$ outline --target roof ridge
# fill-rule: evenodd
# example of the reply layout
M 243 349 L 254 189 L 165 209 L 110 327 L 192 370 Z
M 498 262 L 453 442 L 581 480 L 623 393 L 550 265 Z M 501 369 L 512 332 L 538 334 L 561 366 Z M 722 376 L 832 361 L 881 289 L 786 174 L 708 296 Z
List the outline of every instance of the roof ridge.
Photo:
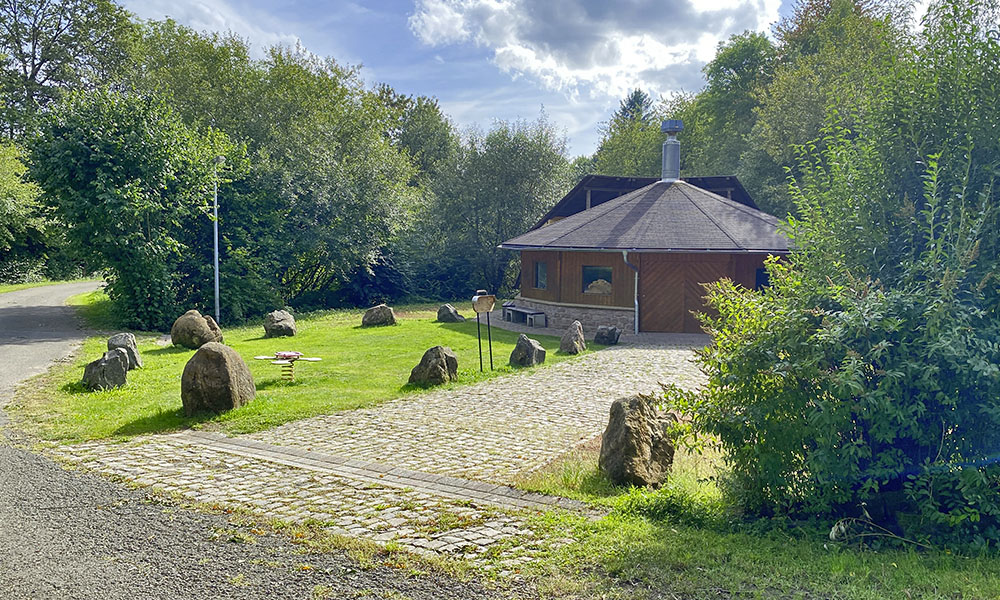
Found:
M 697 201 L 689 195 L 687 190 L 682 187 L 678 187 L 678 189 L 688 200 L 691 204 L 707 218 L 721 231 L 730 239 L 734 246 L 742 250 L 745 250 L 744 246 L 736 240 L 732 234 L 718 221 L 699 205 Z
M 689 183 L 684 182 L 689 186 L 710 199 L 741 211 L 741 212 L 769 224 L 778 224 L 783 220 L 757 208 L 750 207 L 741 203 L 704 189 Z M 775 223 L 771 223 L 769 219 L 773 219 Z
M 635 195 L 660 182 L 654 182 L 654 183 L 632 191 L 610 200 L 590 209 L 582 211 L 564 218 L 563 221 L 570 219 L 578 215 L 585 215 L 590 214 L 590 218 L 585 219 L 581 218 L 581 222 L 570 229 L 559 234 L 554 240 L 558 240 L 570 234 L 591 223 L 617 207 L 631 200 L 631 196 Z M 558 225 L 558 221 L 551 225 Z M 540 228 L 532 231 L 538 231 Z

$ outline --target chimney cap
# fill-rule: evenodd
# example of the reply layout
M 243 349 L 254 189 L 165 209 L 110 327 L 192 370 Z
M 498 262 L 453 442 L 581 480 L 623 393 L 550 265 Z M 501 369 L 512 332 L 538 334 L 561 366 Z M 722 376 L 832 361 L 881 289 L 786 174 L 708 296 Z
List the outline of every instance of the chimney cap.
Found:
M 684 129 L 682 120 L 676 119 L 670 120 L 664 120 L 661 125 L 661 133 L 675 134 L 680 132 Z

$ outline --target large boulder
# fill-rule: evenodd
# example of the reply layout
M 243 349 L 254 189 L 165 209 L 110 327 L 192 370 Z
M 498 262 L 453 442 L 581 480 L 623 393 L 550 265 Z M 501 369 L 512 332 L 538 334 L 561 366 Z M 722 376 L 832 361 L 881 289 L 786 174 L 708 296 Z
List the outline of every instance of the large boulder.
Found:
M 596 333 L 594 341 L 596 344 L 605 345 L 614 345 L 618 343 L 622 331 L 618 328 L 613 326 L 599 326 Z
M 202 315 L 196 310 L 189 310 L 175 321 L 170 332 L 172 344 L 181 346 L 191 349 L 197 349 L 206 343 L 211 342 L 221 343 L 223 339 L 221 331 L 213 318 L 208 315 Z
M 128 368 L 128 359 L 126 351 L 120 348 L 108 350 L 101 358 L 86 365 L 82 381 L 89 390 L 99 390 L 117 388 L 125 385 Z
M 127 360 L 127 369 L 131 370 L 143 365 L 141 356 L 137 348 L 137 340 L 133 333 L 125 332 L 112 335 L 107 342 L 107 346 L 108 350 L 121 349 L 125 351 Z
M 638 395 L 617 400 L 611 405 L 609 422 L 603 436 L 598 466 L 612 482 L 619 485 L 658 486 L 665 481 L 671 469 L 674 456 L 674 449 L 669 429 L 671 425 L 677 422 L 673 414 L 659 412 L 656 408 L 656 399 L 652 396 Z
M 427 350 L 423 355 L 419 364 L 412 369 L 409 380 L 409 384 L 428 385 L 439 385 L 451 381 L 457 380 L 457 374 L 458 362 L 457 357 L 449 347 L 436 346 Z
M 437 321 L 440 322 L 452 323 L 459 322 L 463 322 L 467 319 L 460 315 L 453 305 L 447 303 L 439 307 L 437 314 Z
M 510 356 L 509 364 L 513 366 L 524 367 L 533 366 L 545 362 L 546 351 L 537 340 L 528 338 L 525 334 L 521 334 L 516 343 L 515 347 Z
M 586 350 L 586 344 L 583 332 L 582 324 L 578 321 L 574 321 L 562 336 L 560 342 L 560 351 L 564 353 L 574 354 L 578 354 Z
M 289 336 L 295 336 L 297 332 L 295 320 L 292 314 L 284 310 L 276 310 L 265 315 L 264 325 L 265 335 L 266 338 Z
M 181 396 L 185 414 L 189 416 L 201 411 L 221 412 L 237 408 L 251 401 L 255 396 L 256 390 L 252 376 L 245 362 L 235 350 L 218 342 L 209 342 L 201 346 L 188 362 L 183 371 L 181 383 Z
M 393 309 L 385 304 L 380 304 L 370 308 L 365 313 L 362 320 L 362 326 L 367 327 L 376 326 L 395 325 L 396 321 Z

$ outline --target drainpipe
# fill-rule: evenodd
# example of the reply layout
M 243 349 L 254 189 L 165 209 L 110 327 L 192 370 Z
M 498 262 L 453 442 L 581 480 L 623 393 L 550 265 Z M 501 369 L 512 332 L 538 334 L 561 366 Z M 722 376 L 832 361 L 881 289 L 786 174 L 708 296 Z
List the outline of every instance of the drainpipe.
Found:
M 639 334 L 639 307 L 638 294 L 639 270 L 637 266 L 630 263 L 627 258 L 628 252 L 627 250 L 622 250 L 623 259 L 626 265 L 634 271 L 634 333 Z

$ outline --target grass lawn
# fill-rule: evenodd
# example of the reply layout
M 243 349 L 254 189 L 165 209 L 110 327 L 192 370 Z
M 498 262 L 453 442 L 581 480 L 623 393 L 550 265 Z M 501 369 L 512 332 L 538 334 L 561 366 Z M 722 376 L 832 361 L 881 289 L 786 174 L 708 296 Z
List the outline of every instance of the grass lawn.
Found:
M 87 340 L 74 363 L 55 367 L 47 374 L 20 389 L 10 410 L 23 427 L 45 439 L 75 441 L 103 438 L 126 438 L 144 433 L 168 431 L 200 425 L 240 433 L 256 431 L 301 418 L 372 405 L 401 396 L 422 394 L 424 390 L 406 385 L 409 374 L 427 348 L 436 345 L 450 346 L 459 358 L 459 382 L 448 384 L 455 387 L 513 371 L 506 363 L 519 334 L 493 328 L 494 371 L 489 371 L 485 325 L 483 331 L 485 373 L 480 373 L 475 319 L 455 324 L 435 323 L 436 305 L 397 307 L 398 326 L 361 329 L 362 310 L 333 311 L 300 316 L 297 320 L 298 334 L 293 338 L 264 339 L 262 325 L 223 329 L 225 342 L 241 354 L 248 363 L 258 390 L 256 399 L 245 407 L 217 416 L 184 417 L 180 395 L 181 373 L 194 351 L 157 343 L 154 335 L 138 336 L 145 367 L 130 372 L 125 388 L 89 393 L 80 383 L 84 365 L 106 351 L 106 335 Z M 281 381 L 279 367 L 251 357 L 290 349 L 324 359 L 320 362 L 297 364 L 295 383 Z M 95 327 L 109 324 L 106 298 L 101 291 L 71 299 Z M 559 339 L 549 336 L 535 336 L 548 350 L 547 365 L 574 358 L 557 353 Z M 464 306 L 467 317 L 472 311 Z
M 97 278 L 83 278 L 79 279 L 62 281 L 45 281 L 15 284 L 0 284 L 0 293 L 16 291 L 24 289 L 68 283 L 76 283 L 88 281 L 101 281 Z
M 977 599 L 1000 598 L 1000 556 L 959 556 L 946 551 L 927 551 L 914 548 L 864 549 L 829 541 L 829 524 L 808 524 L 734 518 L 717 486 L 715 477 L 725 469 L 719 456 L 709 450 L 705 455 L 678 452 L 673 478 L 659 491 L 614 488 L 596 469 L 599 446 L 595 443 L 577 450 L 518 484 L 522 488 L 574 497 L 610 509 L 611 515 L 597 521 L 552 513 L 537 517 L 531 526 L 556 538 L 571 534 L 577 541 L 551 552 L 526 571 L 537 579 L 545 595 L 560 597 L 726 599 L 738 598 L 865 599 Z

